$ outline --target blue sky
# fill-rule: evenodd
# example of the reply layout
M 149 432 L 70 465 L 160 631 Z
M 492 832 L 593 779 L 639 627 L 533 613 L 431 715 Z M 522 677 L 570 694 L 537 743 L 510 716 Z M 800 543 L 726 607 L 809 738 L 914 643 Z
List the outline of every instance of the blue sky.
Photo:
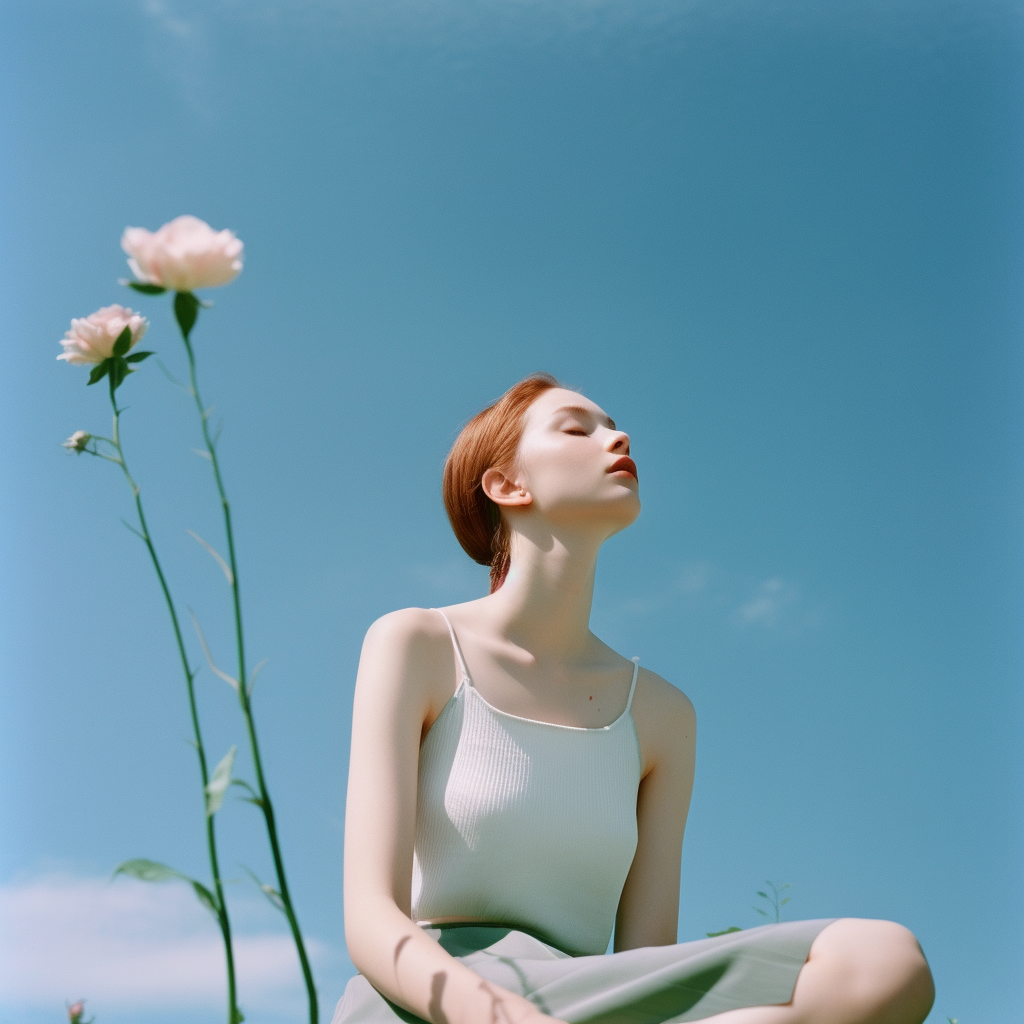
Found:
M 146 855 L 204 877 L 200 803 L 183 696 L 164 610 L 142 549 L 120 524 L 130 498 L 112 467 L 61 451 L 72 430 L 107 428 L 105 397 L 55 358 L 68 320 L 125 297 L 120 231 L 191 212 L 245 240 L 247 268 L 202 316 L 195 335 L 205 394 L 224 423 L 221 450 L 237 521 L 250 658 L 270 658 L 256 689 L 257 714 L 300 917 L 315 942 L 322 1002 L 331 1007 L 351 970 L 343 946 L 340 857 L 351 694 L 361 635 L 373 618 L 397 606 L 446 604 L 482 593 L 486 577 L 454 543 L 439 500 L 440 463 L 461 422 L 527 372 L 546 368 L 601 403 L 633 436 L 645 511 L 601 556 L 594 629 L 687 691 L 700 717 L 698 778 L 684 856 L 680 938 L 759 921 L 750 904 L 766 878 L 794 883 L 791 917 L 894 917 L 919 934 L 938 979 L 933 1021 L 1015 1024 L 1021 1020 L 1022 712 L 1021 5 L 991 0 L 760 0 L 344 0 L 37 0 L 0 6 L 2 117 L 2 582 L 0 1023 L 59 1021 L 64 1000 L 87 996 L 100 1024 L 221 1020 L 219 954 L 214 930 L 186 891 L 105 879 L 119 860 Z M 222 660 L 229 661 L 231 621 L 222 575 L 185 529 L 222 544 L 213 490 L 187 400 L 151 361 L 125 385 L 124 437 L 178 601 L 194 608 Z M 259 824 L 246 804 L 229 804 L 219 817 L 243 964 L 241 1002 L 253 1024 L 301 1019 L 298 973 L 277 919 L 256 897 L 240 864 L 269 871 Z M 243 738 L 231 692 L 206 670 L 197 681 L 213 757 Z M 164 299 L 137 299 L 153 323 L 146 344 L 178 376 L 184 364 Z

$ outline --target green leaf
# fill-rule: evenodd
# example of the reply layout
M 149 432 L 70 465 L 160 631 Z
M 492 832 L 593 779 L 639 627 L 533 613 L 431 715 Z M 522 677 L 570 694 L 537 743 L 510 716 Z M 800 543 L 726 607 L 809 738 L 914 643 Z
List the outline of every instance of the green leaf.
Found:
M 116 391 L 123 382 L 125 378 L 130 371 L 128 366 L 123 357 L 116 356 L 109 359 L 110 367 L 109 372 L 113 389 Z
M 95 366 L 91 372 L 87 385 L 92 385 L 98 382 L 106 375 L 110 368 L 110 360 L 106 359 Z
M 136 363 L 144 360 L 155 353 L 152 351 L 137 351 L 125 357 L 125 361 L 128 363 Z
M 256 875 L 248 868 L 245 869 L 255 883 L 267 897 L 270 902 L 279 910 L 283 913 L 286 913 L 284 903 L 282 898 L 280 892 L 271 885 L 262 883 Z
M 244 1014 L 242 1012 L 239 1008 L 235 1007 L 233 1013 L 234 1021 L 233 1019 L 233 1024 L 242 1024 L 245 1020 Z
M 132 337 L 130 326 L 126 326 L 115 341 L 112 351 L 113 356 L 124 356 L 131 347 Z
M 268 663 L 269 659 L 265 658 L 256 666 L 252 673 L 250 683 L 247 692 L 247 696 L 251 699 L 256 678 L 261 669 Z
M 202 904 L 213 913 L 215 917 L 219 917 L 217 900 L 213 893 L 198 881 L 164 864 L 146 859 L 135 859 L 121 863 L 115 868 L 112 878 L 121 874 L 144 881 L 158 883 L 176 880 L 180 880 L 190 884 Z
M 185 531 L 204 548 L 215 560 L 222 570 L 229 584 L 229 585 L 234 586 L 234 576 L 229 566 L 225 560 L 212 546 L 196 533 L 190 529 Z
M 145 535 L 122 518 L 121 519 L 122 524 L 132 532 L 137 537 L 145 543 L 147 539 Z
M 766 893 L 765 893 L 761 891 L 757 891 L 756 895 L 757 895 L 765 899 L 769 898 Z
M 179 291 L 175 294 L 174 305 L 175 316 L 182 334 L 188 338 L 198 316 L 200 304 L 196 296 L 190 292 Z
M 768 916 L 767 912 L 758 907 L 752 907 L 755 911 L 763 916 Z
M 164 293 L 167 289 L 162 286 L 143 282 L 133 281 L 126 281 L 127 286 L 143 294 L 150 295 L 159 295 Z
M 192 619 L 202 648 L 211 671 L 230 685 L 233 689 L 238 690 L 238 681 L 218 668 L 214 662 L 203 632 L 197 619 L 193 611 L 189 608 L 189 613 Z
M 154 882 L 162 882 L 177 879 L 192 881 L 189 877 L 164 864 L 146 859 L 135 859 L 121 863 L 115 868 L 112 877 L 122 874 L 145 881 Z
M 237 749 L 234 744 L 216 767 L 210 780 L 205 790 L 206 796 L 206 815 L 211 818 L 222 806 L 226 791 L 231 782 L 231 774 Z
M 199 882 L 195 880 L 190 880 L 192 886 L 199 900 L 211 913 L 217 920 L 220 917 L 217 900 L 215 896 L 212 892 Z
M 706 933 L 707 937 L 718 937 L 724 935 L 742 931 L 742 929 L 737 926 L 730 926 L 724 930 L 716 932 Z
M 263 808 L 263 801 L 250 784 L 240 779 L 231 779 L 231 785 L 238 786 L 246 790 L 251 796 L 242 798 L 245 802 L 249 802 L 259 807 Z

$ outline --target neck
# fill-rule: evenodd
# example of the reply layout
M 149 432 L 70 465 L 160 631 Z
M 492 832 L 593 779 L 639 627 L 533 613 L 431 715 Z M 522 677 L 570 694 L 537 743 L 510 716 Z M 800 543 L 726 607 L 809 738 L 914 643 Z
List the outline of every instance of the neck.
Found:
M 577 533 L 556 534 L 548 532 L 543 538 L 513 530 L 510 569 L 503 585 L 488 600 L 494 624 L 499 632 L 540 658 L 550 657 L 561 658 L 582 654 L 592 640 L 589 626 L 597 558 L 603 537 Z

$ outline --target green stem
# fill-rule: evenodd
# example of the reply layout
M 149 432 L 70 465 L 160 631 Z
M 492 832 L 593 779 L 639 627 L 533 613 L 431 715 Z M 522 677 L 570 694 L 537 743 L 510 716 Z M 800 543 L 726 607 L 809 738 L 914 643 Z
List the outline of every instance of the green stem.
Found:
M 318 999 L 312 971 L 299 924 L 289 892 L 272 803 L 265 780 L 248 689 L 241 609 L 239 578 L 230 507 L 219 466 L 215 444 L 209 429 L 209 413 L 203 404 L 198 387 L 194 352 L 190 342 L 191 324 L 183 323 L 179 311 L 180 299 L 176 296 L 175 308 L 187 355 L 189 371 L 189 387 L 198 411 L 205 447 L 211 463 L 224 519 L 230 569 L 238 668 L 237 676 L 239 701 L 247 729 L 259 797 L 259 807 L 263 813 L 282 906 L 297 950 L 308 998 L 310 1024 L 318 1024 Z M 189 300 L 198 307 L 198 300 L 189 294 Z
M 230 922 L 220 873 L 213 814 L 206 814 L 206 790 L 209 780 L 208 766 L 200 726 L 194 687 L 195 673 L 190 667 L 175 606 L 148 528 L 141 500 L 141 493 L 128 468 L 120 440 L 119 429 L 120 410 L 117 405 L 113 378 L 111 376 L 109 392 L 113 413 L 113 438 L 110 442 L 117 451 L 117 460 L 133 494 L 140 527 L 140 534 L 151 558 L 169 613 L 187 688 L 191 717 L 203 788 L 207 845 L 212 877 L 217 900 L 217 916 L 225 947 L 228 994 L 228 1024 L 239 1024 L 242 1016 L 238 1009 L 234 961 Z

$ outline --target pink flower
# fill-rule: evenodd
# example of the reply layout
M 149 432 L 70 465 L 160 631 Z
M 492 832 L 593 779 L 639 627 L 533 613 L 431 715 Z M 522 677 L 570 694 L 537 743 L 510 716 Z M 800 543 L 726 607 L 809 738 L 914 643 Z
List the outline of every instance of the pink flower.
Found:
M 65 351 L 56 358 L 74 365 L 97 364 L 112 356 L 114 343 L 126 327 L 131 328 L 131 343 L 129 348 L 134 347 L 146 332 L 148 325 L 147 319 L 129 309 L 116 304 L 102 308 L 83 319 L 73 319 L 69 330 L 61 341 Z
M 79 1024 L 80 1020 L 84 1013 L 84 1000 L 81 1000 L 68 1007 L 67 1011 L 70 1024 Z
M 154 232 L 138 227 L 125 228 L 121 242 L 122 248 L 129 255 L 128 263 L 132 271 L 140 281 L 176 291 L 190 292 L 196 289 L 228 284 L 241 273 L 243 243 L 229 230 L 215 231 L 205 222 L 193 216 L 187 215 L 175 218 Z

